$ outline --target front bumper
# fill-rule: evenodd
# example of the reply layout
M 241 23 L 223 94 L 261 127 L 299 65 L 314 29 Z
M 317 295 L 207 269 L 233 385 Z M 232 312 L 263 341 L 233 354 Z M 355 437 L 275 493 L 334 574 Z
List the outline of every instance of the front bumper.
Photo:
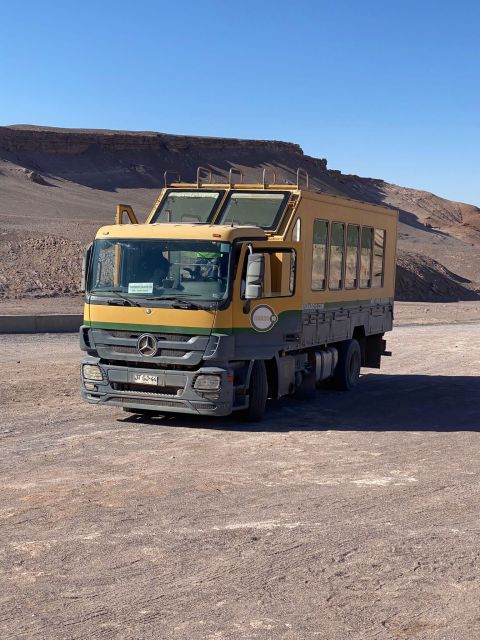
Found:
M 129 408 L 133 410 L 140 409 L 200 415 L 223 416 L 229 415 L 233 408 L 233 394 L 232 371 L 226 368 L 216 367 L 202 367 L 195 371 L 166 370 L 114 365 L 101 363 L 99 358 L 88 356 L 82 360 L 82 365 L 87 364 L 97 365 L 102 369 L 103 381 L 85 381 L 81 374 L 81 397 L 89 403 Z M 201 374 L 213 374 L 221 377 L 220 389 L 214 392 L 198 391 L 193 388 L 194 380 Z M 159 384 L 155 386 L 138 385 L 132 381 L 134 374 L 144 374 L 157 376 Z M 95 385 L 93 389 L 86 389 L 85 382 Z

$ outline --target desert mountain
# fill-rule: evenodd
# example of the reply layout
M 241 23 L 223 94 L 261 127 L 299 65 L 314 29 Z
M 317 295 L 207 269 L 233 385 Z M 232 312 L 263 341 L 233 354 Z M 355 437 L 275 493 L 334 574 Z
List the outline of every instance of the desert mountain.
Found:
M 426 192 L 402 187 L 379 180 L 344 174 L 328 168 L 326 160 L 306 156 L 298 145 L 284 142 L 180 136 L 151 132 L 136 132 L 50 128 L 25 125 L 0 127 L 0 295 L 0 300 L 27 296 L 55 296 L 75 293 L 78 289 L 82 248 L 93 236 L 99 225 L 113 222 L 116 204 L 120 202 L 132 204 L 140 220 L 145 219 L 163 183 L 163 174 L 166 169 L 178 171 L 183 180 L 194 181 L 198 164 L 209 168 L 219 181 L 225 181 L 230 168 L 242 170 L 246 183 L 259 181 L 263 168 L 275 173 L 278 182 L 294 182 L 298 166 L 308 172 L 312 189 L 398 208 L 400 213 L 397 298 L 404 300 L 466 300 L 478 298 L 480 289 L 480 209 L 472 205 L 450 201 Z

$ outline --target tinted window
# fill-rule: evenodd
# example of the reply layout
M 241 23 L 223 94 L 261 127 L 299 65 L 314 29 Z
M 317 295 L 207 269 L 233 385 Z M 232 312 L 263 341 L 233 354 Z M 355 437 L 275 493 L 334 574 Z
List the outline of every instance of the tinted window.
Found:
M 360 287 L 365 288 L 371 287 L 371 271 L 372 253 L 373 233 L 373 229 L 369 227 L 363 227 L 361 234 L 361 250 L 360 273 Z
M 296 252 L 293 250 L 281 250 L 277 251 L 267 251 L 264 253 L 265 261 L 265 268 L 262 298 L 266 298 L 285 297 L 293 295 L 295 286 Z M 249 255 L 246 255 L 244 265 L 242 279 L 241 297 L 244 298 L 245 294 L 244 284 L 246 280 L 247 260 Z
M 350 289 L 358 288 L 358 256 L 359 250 L 360 230 L 358 225 L 348 225 L 347 230 L 346 264 L 345 283 L 345 288 Z
M 333 222 L 331 226 L 330 251 L 329 268 L 329 289 L 334 290 L 341 289 L 343 285 L 343 272 L 344 250 L 344 233 L 345 225 L 342 223 Z
M 383 287 L 384 263 L 385 231 L 381 229 L 375 229 L 374 236 L 373 270 L 373 287 Z
M 288 198 L 288 193 L 282 192 L 277 193 L 255 192 L 232 192 L 228 198 L 226 203 L 219 217 L 216 221 L 217 224 L 248 225 L 257 226 L 266 229 L 274 229 L 278 224 L 285 204 Z
M 196 190 L 190 191 L 170 190 L 160 204 L 152 219 L 154 223 L 168 222 L 183 223 L 207 222 L 214 210 L 220 197 L 223 192 L 219 191 L 204 191 Z
M 295 252 L 288 250 L 284 251 L 269 252 L 266 257 L 270 259 L 270 294 L 265 297 L 277 297 L 292 296 L 294 289 L 295 263 Z
M 295 223 L 292 233 L 292 240 L 295 241 L 299 242 L 301 239 L 301 220 L 302 219 L 298 218 Z
M 313 241 L 312 264 L 312 290 L 324 290 L 326 287 L 326 261 L 327 251 L 328 223 L 325 221 L 315 219 L 313 229 Z

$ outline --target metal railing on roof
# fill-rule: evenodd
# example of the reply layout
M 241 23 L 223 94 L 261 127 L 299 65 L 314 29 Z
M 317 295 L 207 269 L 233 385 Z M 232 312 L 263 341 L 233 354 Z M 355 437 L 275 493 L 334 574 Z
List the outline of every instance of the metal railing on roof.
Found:
M 212 170 L 203 166 L 198 166 L 196 176 L 196 182 L 197 188 L 201 188 L 205 184 L 213 184 L 213 174 Z M 268 186 L 275 186 L 277 183 L 277 176 L 274 169 L 266 167 L 262 169 L 262 176 L 260 184 L 265 188 Z M 232 187 L 236 184 L 244 184 L 244 174 L 242 170 L 233 167 L 229 169 L 227 186 Z M 174 170 L 166 170 L 164 173 L 164 186 L 167 187 L 176 183 L 181 183 L 181 177 L 179 172 Z M 296 174 L 296 188 L 300 190 L 302 181 L 308 191 L 309 188 L 309 174 L 304 168 L 298 168 Z M 234 173 L 240 177 L 240 183 L 235 183 L 233 179 Z M 271 171 L 272 180 L 268 181 L 268 171 Z M 169 182 L 168 175 L 172 175 L 176 178 Z

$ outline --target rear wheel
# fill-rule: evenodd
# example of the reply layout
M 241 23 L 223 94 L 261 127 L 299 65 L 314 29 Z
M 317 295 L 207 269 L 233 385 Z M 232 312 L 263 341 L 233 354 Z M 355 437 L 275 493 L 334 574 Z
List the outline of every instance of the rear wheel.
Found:
M 249 404 L 248 408 L 242 411 L 242 416 L 245 421 L 258 421 L 263 418 L 265 411 L 268 394 L 268 382 L 265 364 L 263 360 L 254 361 L 250 377 L 249 392 Z
M 340 343 L 338 347 L 338 362 L 334 372 L 333 381 L 334 388 L 341 390 L 351 390 L 358 382 L 360 374 L 361 360 L 361 353 L 360 346 L 357 340 L 353 339 Z

